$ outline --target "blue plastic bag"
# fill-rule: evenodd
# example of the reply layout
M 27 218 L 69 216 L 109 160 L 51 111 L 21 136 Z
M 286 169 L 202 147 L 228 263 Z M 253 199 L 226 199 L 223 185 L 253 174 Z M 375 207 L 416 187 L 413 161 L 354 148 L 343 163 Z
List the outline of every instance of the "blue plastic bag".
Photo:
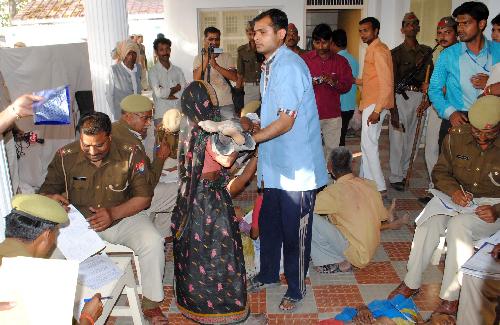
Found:
M 34 118 L 34 125 L 53 125 L 70 124 L 70 103 L 69 86 L 67 85 L 51 89 L 38 91 L 32 94 L 35 95 L 44 97 L 44 99 L 33 104 Z

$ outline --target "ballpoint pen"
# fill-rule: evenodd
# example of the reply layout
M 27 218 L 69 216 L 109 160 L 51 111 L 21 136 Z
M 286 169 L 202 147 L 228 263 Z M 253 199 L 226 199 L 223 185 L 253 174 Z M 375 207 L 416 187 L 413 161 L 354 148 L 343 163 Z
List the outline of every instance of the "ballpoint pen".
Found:
M 468 192 L 465 191 L 462 185 L 459 185 L 463 194 L 466 199 L 467 199 L 467 194 L 470 194 L 472 196 L 471 201 L 467 203 L 467 206 L 469 206 L 470 202 L 473 202 L 471 203 L 476 204 L 473 197 L 472 193 Z
M 110 296 L 106 296 L 99 298 L 102 300 L 108 299 L 112 299 L 114 297 Z M 92 300 L 94 298 L 85 298 L 84 301 L 86 303 Z

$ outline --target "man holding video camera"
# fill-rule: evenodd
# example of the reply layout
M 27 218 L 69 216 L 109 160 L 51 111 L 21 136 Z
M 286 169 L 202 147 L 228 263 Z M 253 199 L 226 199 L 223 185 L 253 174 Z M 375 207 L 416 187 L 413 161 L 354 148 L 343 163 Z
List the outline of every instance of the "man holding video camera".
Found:
M 204 35 L 203 48 L 200 54 L 195 57 L 193 65 L 193 80 L 204 80 L 211 84 L 215 90 L 219 103 L 222 119 L 225 120 L 235 117 L 235 112 L 232 98 L 230 81 L 237 82 L 237 74 L 234 59 L 228 53 L 224 53 L 220 47 L 220 38 L 221 34 L 220 30 L 215 27 L 207 27 L 204 31 Z

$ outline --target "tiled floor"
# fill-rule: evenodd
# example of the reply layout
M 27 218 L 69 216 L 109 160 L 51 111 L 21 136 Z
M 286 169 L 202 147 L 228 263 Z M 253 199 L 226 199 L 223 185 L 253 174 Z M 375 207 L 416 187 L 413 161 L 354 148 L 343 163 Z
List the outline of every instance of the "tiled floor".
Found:
M 319 274 L 310 267 L 307 289 L 307 295 L 304 301 L 296 312 L 292 314 L 285 314 L 279 310 L 278 305 L 286 289 L 286 284 L 263 292 L 250 294 L 249 299 L 251 313 L 267 313 L 270 324 L 316 324 L 321 320 L 331 318 L 346 306 L 358 306 L 376 299 L 384 299 L 392 289 L 398 285 L 406 273 L 406 263 L 410 250 L 414 227 L 404 226 L 400 229 L 383 231 L 381 235 L 381 243 L 372 261 L 366 268 L 342 274 L 328 275 Z M 427 173 L 423 158 L 423 152 L 421 148 L 417 158 L 409 190 L 405 192 L 398 192 L 390 188 L 387 180 L 389 198 L 397 198 L 396 211 L 397 216 L 408 214 L 413 220 L 423 208 L 415 198 L 424 195 L 428 182 Z M 424 317 L 430 313 L 437 304 L 442 274 L 442 266 L 429 266 L 424 275 L 424 283 L 419 294 L 415 298 L 415 302 L 422 312 Z M 188 320 L 180 315 L 175 305 L 172 283 L 173 272 L 171 246 L 168 245 L 165 281 L 165 299 L 161 308 L 167 313 L 171 324 L 193 324 Z M 251 207 L 256 194 L 255 181 L 247 190 L 234 200 L 234 204 L 241 206 L 244 210 Z M 382 132 L 380 149 L 380 155 L 385 175 L 388 176 L 389 147 L 388 132 L 385 128 Z M 359 137 L 348 139 L 347 145 L 354 152 L 360 152 Z M 111 318 L 106 324 L 128 324 L 130 320 Z M 355 170 L 359 169 L 359 157 L 355 161 Z

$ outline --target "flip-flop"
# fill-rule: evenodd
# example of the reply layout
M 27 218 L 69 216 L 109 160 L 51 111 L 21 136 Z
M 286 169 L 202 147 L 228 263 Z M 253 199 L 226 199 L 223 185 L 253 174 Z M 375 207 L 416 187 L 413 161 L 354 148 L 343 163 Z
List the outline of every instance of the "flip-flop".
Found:
M 302 299 L 299 300 L 290 298 L 288 297 L 283 297 L 280 303 L 279 308 L 280 310 L 284 312 L 291 313 L 295 311 L 302 302 Z M 286 304 L 290 307 L 287 308 L 283 305 Z

